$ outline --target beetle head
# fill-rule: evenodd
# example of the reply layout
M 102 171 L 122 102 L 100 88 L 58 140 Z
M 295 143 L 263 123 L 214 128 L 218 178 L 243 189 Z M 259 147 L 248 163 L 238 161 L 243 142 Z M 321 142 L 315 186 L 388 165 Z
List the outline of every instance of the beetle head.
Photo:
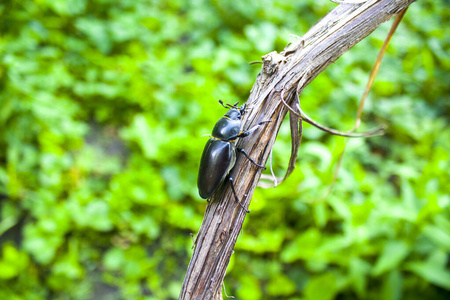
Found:
M 233 108 L 232 108 L 224 115 L 227 117 L 232 120 L 237 120 L 241 119 L 242 115 L 239 109 Z
M 219 100 L 219 103 L 226 108 L 230 110 L 224 115 L 227 117 L 233 120 L 240 120 L 241 118 L 245 113 L 246 104 L 245 103 L 240 107 L 236 106 L 240 103 L 238 102 L 237 102 L 233 105 L 232 105 L 228 103 L 224 104 L 222 100 Z

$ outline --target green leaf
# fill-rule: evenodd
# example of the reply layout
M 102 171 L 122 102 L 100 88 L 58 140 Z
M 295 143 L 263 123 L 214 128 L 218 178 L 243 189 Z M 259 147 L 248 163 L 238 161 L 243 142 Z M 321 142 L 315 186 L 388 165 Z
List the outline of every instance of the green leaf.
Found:
M 423 234 L 428 238 L 435 244 L 447 251 L 450 251 L 450 233 L 436 226 L 432 225 L 426 225 L 423 229 Z
M 330 300 L 334 298 L 338 291 L 337 287 L 336 276 L 332 273 L 327 273 L 322 275 L 312 277 L 310 281 L 305 288 L 304 293 L 306 299 L 317 300 Z
M 247 234 L 242 237 L 238 242 L 236 246 L 237 249 L 242 249 L 253 252 L 257 253 L 272 252 L 278 252 L 281 248 L 282 243 L 285 237 L 285 231 L 281 229 L 277 230 L 267 230 L 261 231 L 258 236 L 254 236 Z
M 299 259 L 310 259 L 315 256 L 316 250 L 320 245 L 321 237 L 321 233 L 315 228 L 311 228 L 302 234 L 296 237 L 295 240 L 285 247 L 285 248 L 281 253 L 281 257 L 282 261 L 289 263 Z
M 6 262 L 0 261 L 0 278 L 3 279 L 10 279 L 15 277 L 19 274 L 19 270 L 12 264 L 8 262 Z
M 415 273 L 424 279 L 436 285 L 446 289 L 450 289 L 450 272 L 447 267 L 448 253 L 443 252 L 438 250 L 433 253 L 426 261 L 416 261 L 408 263 L 405 267 Z
M 262 22 L 258 24 L 250 25 L 246 26 L 244 31 L 248 39 L 253 42 L 258 51 L 263 52 L 267 52 L 271 51 L 274 47 L 274 42 L 276 38 L 276 34 L 277 30 L 273 23 L 266 22 Z
M 10 244 L 5 244 L 3 247 L 2 256 L 0 260 L 0 279 L 9 279 L 13 278 L 17 276 L 27 267 L 29 262 L 29 258 L 27 254 L 21 251 L 18 251 L 15 247 Z
M 402 299 L 402 289 L 401 289 L 403 281 L 401 280 L 403 279 L 401 273 L 397 270 L 393 270 L 384 278 L 381 296 L 382 294 L 382 299 L 391 300 L 398 300 Z
M 371 267 L 369 263 L 364 260 L 357 257 L 352 257 L 350 260 L 349 269 L 350 275 L 350 279 L 352 280 L 354 288 L 359 297 L 362 298 L 366 295 L 367 279 L 367 275 L 369 274 Z
M 314 210 L 314 215 L 316 223 L 319 228 L 323 228 L 326 225 L 328 217 L 328 210 L 327 206 L 325 202 L 320 202 L 318 203 L 317 203 L 313 206 Z
M 410 246 L 402 241 L 389 241 L 384 247 L 381 254 L 378 259 L 373 269 L 372 268 L 372 273 L 374 276 L 378 276 L 383 273 L 387 271 L 391 270 L 399 265 L 408 254 L 410 251 Z
M 244 275 L 239 277 L 239 287 L 237 290 L 237 296 L 242 299 L 255 300 L 262 299 L 262 294 L 259 282 L 255 277 L 248 275 Z
M 104 201 L 100 200 L 94 200 L 89 203 L 86 207 L 84 211 L 84 217 L 83 222 L 89 226 L 97 230 L 102 231 L 106 231 L 111 230 L 113 226 L 112 222 L 109 217 L 109 206 Z
M 352 221 L 355 226 L 359 226 L 365 224 L 369 217 L 371 213 L 373 208 L 375 205 L 371 201 L 367 201 L 360 205 L 353 205 L 351 208 L 352 213 L 353 217 Z
M 286 296 L 291 294 L 295 291 L 296 287 L 295 288 L 295 283 L 286 276 L 282 274 L 277 274 L 279 275 L 274 276 L 269 282 L 267 286 L 267 293 L 272 296 L 276 297 L 277 296 Z
M 103 258 L 103 263 L 105 267 L 109 270 L 119 270 L 123 263 L 125 257 L 122 249 L 115 247 L 116 248 L 112 248 L 106 252 Z

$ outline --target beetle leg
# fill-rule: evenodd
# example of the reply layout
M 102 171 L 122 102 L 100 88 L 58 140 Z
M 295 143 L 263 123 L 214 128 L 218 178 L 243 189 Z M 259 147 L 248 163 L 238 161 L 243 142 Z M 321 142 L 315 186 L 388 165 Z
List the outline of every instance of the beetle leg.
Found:
M 265 123 L 268 123 L 272 121 L 270 120 L 265 120 L 267 121 L 262 121 L 257 124 L 251 128 L 238 134 L 237 137 L 245 137 L 247 136 L 254 131 L 259 128 L 259 126 Z
M 265 123 L 271 122 L 271 120 L 268 120 L 260 122 L 251 128 L 245 131 L 240 132 L 240 133 L 229 138 L 225 140 L 225 139 L 222 140 L 226 141 L 232 141 L 236 139 L 237 138 L 241 138 L 246 137 L 252 133 L 254 131 L 259 128 L 259 126 Z
M 250 157 L 243 148 L 236 147 L 237 151 L 239 151 L 239 152 L 244 154 L 248 160 L 254 164 L 255 165 L 259 167 L 264 169 L 264 170 L 267 168 L 263 165 L 261 165 L 259 164 L 251 158 Z
M 250 211 L 246 209 L 243 205 L 239 200 L 236 194 L 236 191 L 235 191 L 232 177 L 229 177 L 229 179 L 231 187 L 235 200 L 242 208 L 246 213 L 249 213 Z

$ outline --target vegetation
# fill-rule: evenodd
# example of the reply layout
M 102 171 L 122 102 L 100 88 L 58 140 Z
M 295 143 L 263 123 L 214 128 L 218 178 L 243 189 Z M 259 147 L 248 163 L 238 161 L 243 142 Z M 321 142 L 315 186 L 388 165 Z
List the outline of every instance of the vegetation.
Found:
M 208 134 L 224 110 L 216 100 L 244 102 L 260 69 L 248 63 L 273 50 L 281 51 L 294 34 L 301 35 L 336 5 L 326 0 L 253 1 L 41 0 L 7 1 L 0 3 L 0 230 L 0 299 L 177 299 L 192 250 L 191 233 L 198 231 L 207 203 L 198 196 L 196 184 L 198 162 Z M 421 0 L 412 4 L 392 41 L 366 106 L 363 128 L 387 124 L 387 135 L 366 139 L 347 139 L 328 135 L 306 124 L 297 168 L 286 182 L 275 188 L 257 189 L 225 278 L 227 294 L 243 299 L 448 299 L 450 287 L 449 257 L 450 245 L 450 203 L 449 54 L 448 7 L 444 0 Z M 301 97 L 302 109 L 320 122 L 342 130 L 350 129 L 372 65 L 389 28 L 388 22 L 342 57 L 307 87 Z M 286 169 L 290 151 L 289 126 L 284 124 L 274 149 L 273 166 L 279 176 Z M 343 143 L 348 143 L 337 181 L 330 195 L 326 196 Z

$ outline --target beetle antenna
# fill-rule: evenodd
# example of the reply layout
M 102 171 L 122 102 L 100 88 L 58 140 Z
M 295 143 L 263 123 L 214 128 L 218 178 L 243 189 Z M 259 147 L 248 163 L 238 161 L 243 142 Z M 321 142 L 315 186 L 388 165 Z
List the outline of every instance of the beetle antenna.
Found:
M 224 103 L 220 98 L 218 101 L 223 107 L 228 109 Z
M 237 106 L 238 103 L 239 105 L 239 102 L 237 102 L 233 105 L 232 105 L 228 103 L 225 104 L 220 98 L 218 101 L 224 108 L 231 109 L 240 109 Z
M 240 102 L 237 102 L 233 105 L 232 105 L 228 103 L 226 105 L 231 109 L 238 109 L 236 105 Z

